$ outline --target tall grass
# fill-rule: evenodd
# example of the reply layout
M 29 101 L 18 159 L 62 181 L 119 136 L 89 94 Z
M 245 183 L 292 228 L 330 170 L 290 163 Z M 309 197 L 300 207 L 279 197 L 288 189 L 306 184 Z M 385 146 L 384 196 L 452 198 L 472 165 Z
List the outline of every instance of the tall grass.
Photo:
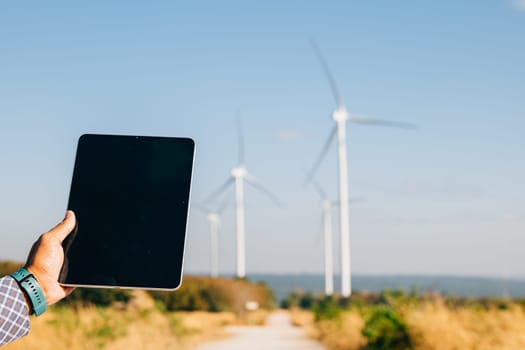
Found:
M 5 347 L 6 350 L 45 350 L 106 349 L 110 350 L 139 349 L 189 349 L 196 343 L 223 336 L 223 326 L 236 322 L 236 317 L 233 313 L 183 312 L 162 312 L 150 302 L 138 304 L 125 308 L 85 306 L 74 308 L 65 306 L 53 307 L 40 317 L 31 319 L 31 330 L 28 336 Z M 147 294 L 143 299 L 148 300 Z
M 318 308 L 326 298 L 312 301 L 312 311 L 293 309 L 292 318 L 294 323 L 304 327 L 310 336 L 320 340 L 330 349 L 346 350 L 397 349 L 436 350 L 464 350 L 525 349 L 525 307 L 523 302 L 497 299 L 464 299 L 451 297 L 406 295 L 401 292 L 385 292 L 378 294 L 356 294 L 347 306 L 343 306 L 335 300 L 331 307 L 339 307 L 338 313 L 326 307 Z
M 409 332 L 413 341 L 415 349 L 428 350 L 445 350 L 462 349 L 491 350 L 495 349 L 502 350 L 525 349 L 525 312 L 521 305 L 510 303 L 508 308 L 489 307 L 485 308 L 468 306 L 464 307 L 451 307 L 446 305 L 446 300 L 439 298 L 433 301 L 427 301 L 416 307 L 404 307 L 402 312 L 408 325 Z

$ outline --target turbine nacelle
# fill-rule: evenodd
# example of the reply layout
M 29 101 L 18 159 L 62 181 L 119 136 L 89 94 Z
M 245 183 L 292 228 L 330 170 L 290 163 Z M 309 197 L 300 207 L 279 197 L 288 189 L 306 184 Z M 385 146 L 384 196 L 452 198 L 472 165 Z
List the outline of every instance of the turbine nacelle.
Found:
M 333 111 L 332 116 L 333 120 L 337 122 L 343 122 L 349 119 L 349 114 L 344 106 L 341 106 L 339 107 Z
M 231 170 L 231 175 L 235 178 L 244 178 L 247 174 L 247 172 L 246 168 L 242 167 L 236 167 Z
M 212 222 L 218 223 L 220 220 L 219 214 L 214 212 L 209 212 L 207 216 L 208 220 Z

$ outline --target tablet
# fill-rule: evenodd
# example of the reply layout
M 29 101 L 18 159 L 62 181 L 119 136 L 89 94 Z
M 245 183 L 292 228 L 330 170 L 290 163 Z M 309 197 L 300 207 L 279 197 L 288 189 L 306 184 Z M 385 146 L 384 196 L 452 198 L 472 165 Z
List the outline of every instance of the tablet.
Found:
M 68 209 L 75 211 L 78 227 L 63 241 L 64 263 L 58 280 L 63 286 L 88 287 L 159 289 L 170 290 L 178 288 L 181 283 L 195 145 L 193 139 L 185 138 L 85 134 L 81 136 L 78 143 L 69 198 Z

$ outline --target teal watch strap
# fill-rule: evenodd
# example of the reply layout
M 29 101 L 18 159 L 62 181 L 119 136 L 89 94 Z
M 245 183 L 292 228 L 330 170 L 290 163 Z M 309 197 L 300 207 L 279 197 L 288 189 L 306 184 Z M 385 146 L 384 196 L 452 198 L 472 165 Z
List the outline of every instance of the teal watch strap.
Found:
M 45 312 L 47 308 L 47 303 L 43 291 L 35 277 L 31 274 L 24 268 L 22 268 L 11 275 L 18 283 L 29 299 L 32 305 L 32 313 L 38 316 Z

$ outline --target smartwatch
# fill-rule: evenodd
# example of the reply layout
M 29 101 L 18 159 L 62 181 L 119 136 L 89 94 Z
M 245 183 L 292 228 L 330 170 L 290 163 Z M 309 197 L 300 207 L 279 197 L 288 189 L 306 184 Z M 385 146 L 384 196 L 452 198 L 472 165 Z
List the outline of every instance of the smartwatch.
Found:
M 47 303 L 43 291 L 35 277 L 24 268 L 22 268 L 11 275 L 17 282 L 30 301 L 32 308 L 31 314 L 38 316 L 45 312 L 47 308 Z

